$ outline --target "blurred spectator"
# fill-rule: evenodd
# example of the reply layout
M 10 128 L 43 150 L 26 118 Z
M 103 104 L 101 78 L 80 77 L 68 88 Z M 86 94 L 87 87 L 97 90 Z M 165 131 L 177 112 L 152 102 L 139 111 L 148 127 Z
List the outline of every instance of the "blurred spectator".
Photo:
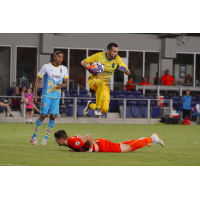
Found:
M 20 98 L 14 98 L 13 97 L 12 102 L 14 105 L 15 110 L 18 111 L 19 110 L 19 106 Z M 19 86 L 17 85 L 16 84 L 15 89 L 13 92 L 12 96 L 17 96 L 15 97 L 20 96 L 21 96 L 21 94 L 19 90 Z
M 5 99 L 0 99 L 0 107 L 5 107 L 9 113 L 9 117 L 14 117 L 11 112 L 11 110 L 8 103 L 7 103 Z
M 30 123 L 32 124 L 33 108 L 33 101 L 34 93 L 33 95 L 32 90 L 33 89 L 29 88 L 27 89 L 27 93 L 24 94 L 24 98 L 23 99 L 26 103 L 26 122 L 27 124 Z M 30 119 L 29 121 L 29 117 L 30 115 Z
M 151 85 L 150 82 L 148 82 L 146 77 L 143 77 L 143 81 L 139 84 L 142 85 Z
M 200 102 L 198 102 L 195 107 L 194 110 L 194 114 L 196 111 L 197 120 L 197 124 L 200 124 L 199 120 L 200 116 Z
M 154 85 L 158 85 L 158 72 L 156 72 L 156 77 L 154 77 Z
M 22 98 L 25 94 L 27 89 L 26 85 L 22 85 L 22 89 L 21 94 Z
M 186 95 L 182 96 L 181 103 L 182 101 L 183 107 L 183 115 L 185 119 L 187 115 L 189 118 L 190 116 L 191 109 L 191 105 L 192 97 L 190 95 L 190 90 L 188 90 L 190 89 L 186 90 Z
M 188 83 L 192 84 L 193 83 L 192 78 L 190 74 L 188 74 L 185 79 L 184 82 L 184 83 Z
M 161 81 L 162 81 L 162 85 L 171 86 L 175 85 L 174 84 L 174 80 L 175 81 L 173 77 L 174 76 L 172 76 L 168 73 L 170 72 L 167 68 L 166 73 L 166 74 L 162 76 Z
M 134 77 L 130 76 L 126 85 L 126 90 L 133 90 L 134 89 L 134 85 L 137 85 L 137 83 L 133 83 L 133 78 Z

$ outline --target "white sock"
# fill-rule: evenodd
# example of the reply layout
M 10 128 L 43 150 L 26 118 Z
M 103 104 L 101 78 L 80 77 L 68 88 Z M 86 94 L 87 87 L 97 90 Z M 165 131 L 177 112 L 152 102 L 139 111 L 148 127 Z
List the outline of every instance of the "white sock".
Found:
M 27 123 L 29 121 L 27 118 Z
M 30 119 L 29 122 L 32 122 L 32 119 Z
M 155 138 L 151 136 L 152 140 L 152 142 L 155 142 Z

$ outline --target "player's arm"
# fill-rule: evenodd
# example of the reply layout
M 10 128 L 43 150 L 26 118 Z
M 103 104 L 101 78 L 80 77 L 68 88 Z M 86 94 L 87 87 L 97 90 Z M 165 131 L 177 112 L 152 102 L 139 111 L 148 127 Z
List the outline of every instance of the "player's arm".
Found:
M 38 98 L 37 93 L 38 89 L 40 82 L 40 81 L 43 79 L 38 76 L 37 81 L 36 79 L 35 85 L 33 89 L 34 98 L 33 98 L 36 103 Z
M 57 84 L 56 87 L 57 85 L 56 89 L 60 89 L 64 87 L 67 87 L 67 78 L 64 79 L 62 84 Z
M 85 144 L 86 143 L 90 144 L 89 145 L 89 151 L 87 152 L 92 152 L 93 148 L 93 138 L 91 134 L 84 136 L 81 138 L 83 143 Z
M 87 70 L 91 73 L 94 74 L 95 73 L 94 68 L 95 65 L 90 65 L 93 63 L 98 61 L 98 54 L 95 54 L 87 58 L 82 61 L 81 60 L 81 65 Z
M 119 63 L 117 68 L 118 70 L 123 72 L 127 75 L 130 75 L 132 73 L 130 71 L 120 57 L 119 58 Z

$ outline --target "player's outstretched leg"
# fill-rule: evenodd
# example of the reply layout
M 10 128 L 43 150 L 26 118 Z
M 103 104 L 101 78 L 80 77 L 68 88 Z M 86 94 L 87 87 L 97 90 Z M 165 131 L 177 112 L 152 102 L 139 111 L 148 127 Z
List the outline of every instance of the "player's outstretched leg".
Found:
M 87 115 L 89 111 L 91 108 L 90 109 L 90 104 L 92 104 L 92 101 L 90 99 L 87 103 L 87 105 L 83 111 L 83 115 Z M 95 105 L 95 107 L 96 107 L 96 106 Z
M 152 142 L 156 143 L 164 147 L 165 146 L 164 142 L 160 139 L 156 133 L 154 133 L 153 135 L 152 133 L 151 139 L 152 137 Z
M 54 127 L 55 122 L 55 118 L 54 120 L 49 119 L 49 122 L 46 129 L 46 133 L 44 138 L 41 143 L 41 145 L 47 145 L 47 142 L 48 138 L 50 135 Z
M 30 142 L 34 145 L 39 145 L 37 141 L 37 134 L 39 131 L 42 124 L 42 120 L 41 122 L 38 118 L 36 121 L 36 122 L 33 133 L 33 135 L 30 140 Z

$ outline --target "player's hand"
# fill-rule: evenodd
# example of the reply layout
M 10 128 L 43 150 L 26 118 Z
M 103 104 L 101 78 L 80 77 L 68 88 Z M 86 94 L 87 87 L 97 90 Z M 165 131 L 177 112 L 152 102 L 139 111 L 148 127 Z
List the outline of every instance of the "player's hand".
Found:
M 86 64 L 86 68 L 90 73 L 95 74 L 95 71 L 96 73 L 94 66 L 95 68 L 95 65 L 91 65 L 91 67 L 89 63 L 87 66 Z
M 128 69 L 122 66 L 117 68 L 119 69 L 118 70 L 123 72 L 127 72 L 128 70 Z
M 57 85 L 56 89 L 61 89 L 63 86 L 63 84 L 57 84 L 56 87 Z

